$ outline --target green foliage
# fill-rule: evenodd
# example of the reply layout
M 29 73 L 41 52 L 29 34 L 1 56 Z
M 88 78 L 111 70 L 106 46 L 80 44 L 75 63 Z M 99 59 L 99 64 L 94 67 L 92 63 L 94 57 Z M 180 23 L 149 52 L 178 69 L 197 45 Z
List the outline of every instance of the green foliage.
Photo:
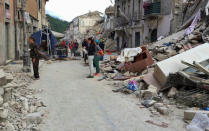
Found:
M 64 33 L 64 31 L 68 30 L 66 29 L 69 28 L 69 22 L 65 21 L 55 17 L 51 16 L 48 14 L 47 13 L 47 17 L 50 24 L 52 30 L 57 32 Z

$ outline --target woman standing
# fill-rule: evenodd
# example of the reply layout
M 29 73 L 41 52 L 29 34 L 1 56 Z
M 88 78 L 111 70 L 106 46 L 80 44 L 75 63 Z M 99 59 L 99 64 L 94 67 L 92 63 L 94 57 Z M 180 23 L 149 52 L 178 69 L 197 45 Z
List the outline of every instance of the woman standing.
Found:
M 93 38 L 88 38 L 88 58 L 89 62 L 90 74 L 87 78 L 94 78 L 94 74 L 93 71 L 94 73 L 94 68 L 93 64 L 94 56 L 96 52 L 96 48 Z

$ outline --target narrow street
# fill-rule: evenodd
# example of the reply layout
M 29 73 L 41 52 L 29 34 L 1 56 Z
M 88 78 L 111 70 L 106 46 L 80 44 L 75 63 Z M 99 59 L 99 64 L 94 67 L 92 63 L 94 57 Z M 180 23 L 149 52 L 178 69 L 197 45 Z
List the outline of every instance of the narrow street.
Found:
M 88 74 L 88 67 L 84 67 L 80 61 L 69 61 L 65 62 L 58 62 L 48 65 L 44 65 L 41 71 L 41 79 L 35 82 L 30 86 L 33 87 L 43 89 L 43 93 L 41 95 L 45 104 L 47 105 L 47 110 L 49 111 L 49 115 L 45 123 L 41 127 L 43 131 L 110 131 L 175 131 L 182 131 L 183 125 L 181 121 L 176 120 L 172 122 L 172 120 L 168 120 L 165 118 L 150 118 L 150 112 L 146 109 L 140 109 L 138 105 L 137 106 L 138 101 L 135 97 L 129 96 L 119 93 L 114 94 L 112 91 L 113 87 L 108 86 L 106 82 L 98 82 L 96 78 L 90 79 L 85 78 Z M 152 120 L 160 123 L 163 122 L 169 123 L 169 128 L 165 128 L 154 126 L 150 124 L 145 123 L 146 120 Z

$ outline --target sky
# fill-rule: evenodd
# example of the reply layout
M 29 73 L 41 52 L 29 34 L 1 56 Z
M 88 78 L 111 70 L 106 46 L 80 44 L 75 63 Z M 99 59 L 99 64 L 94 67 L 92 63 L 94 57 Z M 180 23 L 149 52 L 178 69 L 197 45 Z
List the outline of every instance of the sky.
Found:
M 59 18 L 70 22 L 72 19 L 78 16 L 89 12 L 90 11 L 97 11 L 95 10 L 102 12 L 103 14 L 105 10 L 108 6 L 113 5 L 111 2 L 111 0 L 49 0 L 46 5 L 46 13 Z M 113 0 L 112 0 L 113 2 L 115 1 Z

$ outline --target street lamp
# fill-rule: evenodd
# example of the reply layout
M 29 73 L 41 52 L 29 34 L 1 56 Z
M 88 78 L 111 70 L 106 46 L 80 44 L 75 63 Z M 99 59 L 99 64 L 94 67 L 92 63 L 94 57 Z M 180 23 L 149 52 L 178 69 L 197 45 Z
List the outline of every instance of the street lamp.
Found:
M 28 49 L 27 38 L 26 25 L 25 14 L 25 10 L 26 0 L 21 0 L 21 4 L 22 6 L 21 10 L 23 21 L 23 43 L 24 41 L 23 45 L 24 43 L 23 54 L 23 72 L 31 72 L 30 61 L 30 55 Z

